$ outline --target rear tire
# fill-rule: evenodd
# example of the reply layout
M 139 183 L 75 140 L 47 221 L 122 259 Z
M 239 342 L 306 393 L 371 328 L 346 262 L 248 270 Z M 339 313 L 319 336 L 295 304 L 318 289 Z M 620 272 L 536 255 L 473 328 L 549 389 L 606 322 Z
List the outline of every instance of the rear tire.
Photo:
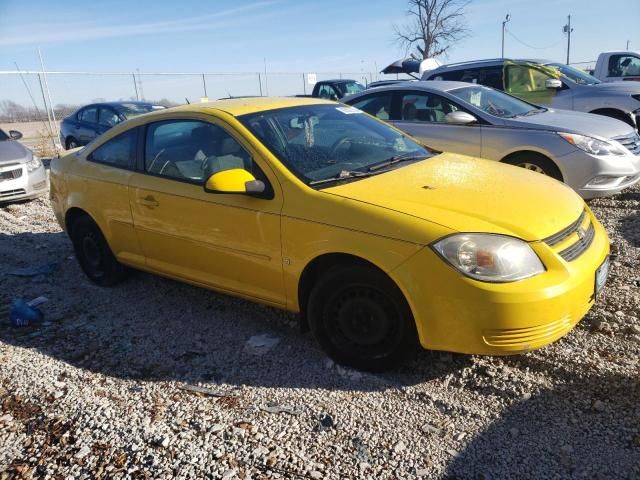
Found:
M 533 152 L 523 152 L 507 158 L 502 161 L 505 163 L 524 168 L 553 178 L 562 182 L 563 180 L 562 174 L 557 166 L 553 161 L 541 154 Z
M 89 216 L 82 216 L 73 222 L 71 230 L 71 237 L 75 252 L 76 257 L 83 271 L 91 281 L 101 286 L 113 286 L 122 281 L 127 277 L 129 270 L 123 265 L 118 262 L 109 247 L 101 231 L 94 221 Z
M 381 371 L 395 367 L 405 362 L 418 351 L 419 345 L 415 323 L 409 307 L 401 291 L 385 274 L 376 268 L 360 265 L 336 266 L 325 273 L 311 291 L 307 309 L 310 328 L 319 343 L 327 354 L 339 364 L 366 371 Z

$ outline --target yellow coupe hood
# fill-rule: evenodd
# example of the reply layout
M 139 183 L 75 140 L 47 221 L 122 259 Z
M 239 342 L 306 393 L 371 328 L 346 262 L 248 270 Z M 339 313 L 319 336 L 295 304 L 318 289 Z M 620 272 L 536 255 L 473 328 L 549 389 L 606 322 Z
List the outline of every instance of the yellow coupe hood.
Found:
M 378 206 L 442 225 L 457 231 L 498 233 L 516 236 L 528 241 L 540 240 L 556 233 L 577 219 L 585 207 L 582 199 L 566 185 L 543 175 L 533 173 L 518 167 L 456 154 L 445 153 L 432 158 L 364 179 L 322 190 L 327 193 Z

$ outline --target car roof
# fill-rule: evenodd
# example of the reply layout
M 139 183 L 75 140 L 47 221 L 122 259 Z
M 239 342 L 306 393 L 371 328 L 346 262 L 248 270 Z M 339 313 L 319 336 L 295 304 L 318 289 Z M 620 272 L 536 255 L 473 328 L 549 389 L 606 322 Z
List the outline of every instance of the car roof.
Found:
M 473 66 L 495 64 L 499 65 L 507 61 L 518 63 L 535 63 L 545 65 L 553 62 L 543 59 L 521 58 L 495 58 L 491 59 L 487 59 L 470 61 L 460 62 L 443 65 L 435 69 L 424 72 L 430 74 L 437 71 L 452 69 L 458 69 Z
M 467 82 L 453 81 L 417 80 L 416 81 L 404 82 L 374 87 L 353 95 L 353 97 L 357 96 L 359 97 L 376 91 L 403 90 L 432 90 L 443 91 L 445 92 L 459 88 L 472 86 L 474 85 Z
M 171 111 L 206 113 L 210 110 L 219 110 L 235 116 L 290 107 L 326 104 L 339 105 L 335 102 L 321 99 L 304 97 L 246 97 L 244 98 L 236 98 L 224 99 L 211 102 L 189 104 L 171 108 Z M 164 111 L 168 110 L 159 110 L 158 113 Z

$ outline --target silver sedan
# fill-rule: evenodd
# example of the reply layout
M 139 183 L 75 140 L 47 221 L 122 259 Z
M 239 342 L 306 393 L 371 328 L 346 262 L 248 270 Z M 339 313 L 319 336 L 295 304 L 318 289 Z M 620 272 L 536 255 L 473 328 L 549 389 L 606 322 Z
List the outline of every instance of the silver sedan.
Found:
M 459 153 L 503 162 L 523 167 L 555 178 L 566 183 L 585 198 L 600 197 L 617 193 L 640 180 L 640 137 L 632 127 L 621 121 L 593 114 L 547 108 L 531 104 L 489 87 L 461 82 L 439 81 L 415 81 L 376 88 L 345 98 L 343 102 L 389 122 L 436 150 Z
M 11 130 L 8 135 L 0 129 L 0 204 L 5 202 L 28 199 L 42 195 L 47 192 L 48 181 L 46 172 L 42 163 L 34 153 L 17 141 L 23 136 L 19 131 Z

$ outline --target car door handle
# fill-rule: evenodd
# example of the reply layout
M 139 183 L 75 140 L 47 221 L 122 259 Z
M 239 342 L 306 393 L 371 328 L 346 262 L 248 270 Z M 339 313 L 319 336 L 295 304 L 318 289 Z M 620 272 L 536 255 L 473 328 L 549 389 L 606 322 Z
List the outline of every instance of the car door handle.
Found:
M 154 208 L 159 206 L 159 202 L 155 200 L 156 199 L 152 196 L 146 196 L 148 197 L 141 198 L 137 198 L 136 202 L 141 205 L 145 206 L 149 208 Z

